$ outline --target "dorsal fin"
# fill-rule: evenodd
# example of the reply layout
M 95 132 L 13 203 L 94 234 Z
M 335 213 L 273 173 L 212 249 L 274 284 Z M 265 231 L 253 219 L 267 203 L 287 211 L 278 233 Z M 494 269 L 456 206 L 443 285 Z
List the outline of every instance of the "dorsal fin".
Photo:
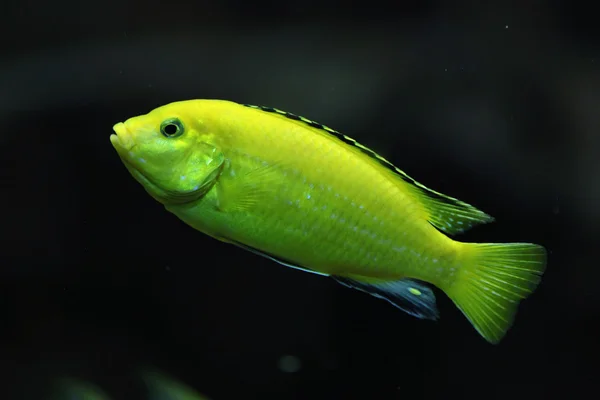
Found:
M 382 156 L 348 136 L 326 126 L 298 115 L 270 107 L 243 104 L 243 106 L 279 115 L 305 124 L 311 127 L 325 132 L 347 144 L 356 148 L 392 172 L 406 184 L 405 186 L 410 193 L 418 199 L 424 210 L 427 220 L 438 229 L 448 234 L 456 234 L 464 232 L 476 225 L 492 222 L 494 218 L 480 210 L 464 202 L 433 190 L 420 183 L 398 168 Z

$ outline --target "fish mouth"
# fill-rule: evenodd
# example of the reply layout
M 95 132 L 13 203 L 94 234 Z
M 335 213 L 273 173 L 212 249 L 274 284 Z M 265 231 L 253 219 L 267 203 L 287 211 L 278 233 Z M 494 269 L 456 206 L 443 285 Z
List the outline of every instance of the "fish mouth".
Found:
M 128 130 L 124 122 L 119 122 L 113 126 L 113 130 L 115 133 L 110 135 L 110 140 L 113 145 L 116 149 L 122 149 L 128 151 L 132 149 L 135 144 L 131 134 Z

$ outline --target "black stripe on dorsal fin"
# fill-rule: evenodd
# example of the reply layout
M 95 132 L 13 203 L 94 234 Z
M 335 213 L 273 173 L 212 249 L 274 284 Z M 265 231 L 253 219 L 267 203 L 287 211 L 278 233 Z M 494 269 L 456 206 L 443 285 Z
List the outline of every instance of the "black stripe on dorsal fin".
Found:
M 403 181 L 409 184 L 407 187 L 412 194 L 418 198 L 426 212 L 428 221 L 434 226 L 444 232 L 450 234 L 462 233 L 476 225 L 492 222 L 494 218 L 472 206 L 455 198 L 445 195 L 427 187 L 412 178 L 376 152 L 361 144 L 352 138 L 326 126 L 301 116 L 271 107 L 243 104 L 241 105 L 266 112 L 277 114 L 295 121 L 302 122 L 313 128 L 321 130 L 358 149 L 392 172 Z

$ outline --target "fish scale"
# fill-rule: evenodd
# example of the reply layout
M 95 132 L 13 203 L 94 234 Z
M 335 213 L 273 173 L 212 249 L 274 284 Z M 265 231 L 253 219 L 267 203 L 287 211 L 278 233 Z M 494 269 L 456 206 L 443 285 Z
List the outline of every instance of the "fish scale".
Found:
M 237 155 L 242 161 L 237 160 L 235 154 L 227 155 L 232 167 L 238 165 L 243 175 L 244 169 L 251 170 L 264 163 L 273 164 L 273 173 L 279 175 L 278 182 L 283 182 L 276 192 L 281 201 L 278 206 L 271 201 L 263 203 L 253 208 L 253 212 L 245 217 L 244 222 L 238 222 L 239 231 L 234 239 L 278 256 L 286 255 L 311 268 L 329 274 L 336 272 L 342 265 L 344 271 L 363 270 L 399 279 L 407 275 L 422 278 L 434 278 L 420 275 L 415 254 L 409 253 L 404 261 L 406 266 L 413 265 L 415 271 L 406 270 L 398 271 L 395 258 L 391 258 L 390 245 L 382 246 L 378 242 L 388 240 L 396 247 L 410 245 L 401 234 L 403 227 L 410 229 L 410 215 L 401 216 L 393 212 L 402 199 L 398 188 L 385 182 L 388 178 L 379 174 L 375 171 L 352 178 L 353 164 L 350 159 L 354 154 L 325 139 L 297 127 L 287 132 L 263 130 L 264 142 L 274 143 L 278 146 L 267 151 L 249 146 L 247 151 L 254 155 L 254 162 L 247 162 L 251 157 Z M 307 154 L 300 162 L 293 163 L 287 168 L 277 168 L 277 157 L 294 151 Z M 315 174 L 306 174 L 306 166 L 326 165 L 340 173 L 321 179 Z M 310 220 L 308 237 L 304 238 L 299 223 Z M 374 185 L 375 190 L 362 190 L 372 180 L 382 181 L 382 185 Z M 274 218 L 268 218 L 273 208 L 282 209 Z M 386 223 L 382 226 L 373 220 L 374 216 Z M 289 140 L 275 141 L 282 136 L 288 136 Z M 282 222 L 280 226 L 273 226 L 274 219 Z M 226 170 L 221 179 L 230 179 Z M 375 255 L 379 257 L 377 263 L 372 262 Z M 311 193 L 311 199 L 306 199 L 306 192 Z M 418 254 L 422 250 L 417 247 L 414 251 Z M 263 227 L 262 231 L 256 231 L 257 226 Z M 306 246 L 298 247 L 299 240 Z M 340 224 L 342 217 L 348 223 Z M 423 230 L 432 228 L 423 225 Z M 328 246 L 319 246 L 324 243 Z

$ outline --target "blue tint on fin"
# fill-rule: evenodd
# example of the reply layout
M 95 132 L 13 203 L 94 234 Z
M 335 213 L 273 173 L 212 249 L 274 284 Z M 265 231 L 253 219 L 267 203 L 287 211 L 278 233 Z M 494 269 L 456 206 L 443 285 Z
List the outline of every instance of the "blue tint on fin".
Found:
M 368 283 L 349 278 L 334 276 L 333 278 L 338 282 L 346 286 L 371 294 L 372 296 L 386 300 L 398 308 L 409 314 L 418 318 L 425 319 L 436 320 L 440 317 L 437 308 L 435 294 L 430 288 L 415 280 L 411 279 L 404 279 L 396 281 L 386 281 L 378 283 Z

